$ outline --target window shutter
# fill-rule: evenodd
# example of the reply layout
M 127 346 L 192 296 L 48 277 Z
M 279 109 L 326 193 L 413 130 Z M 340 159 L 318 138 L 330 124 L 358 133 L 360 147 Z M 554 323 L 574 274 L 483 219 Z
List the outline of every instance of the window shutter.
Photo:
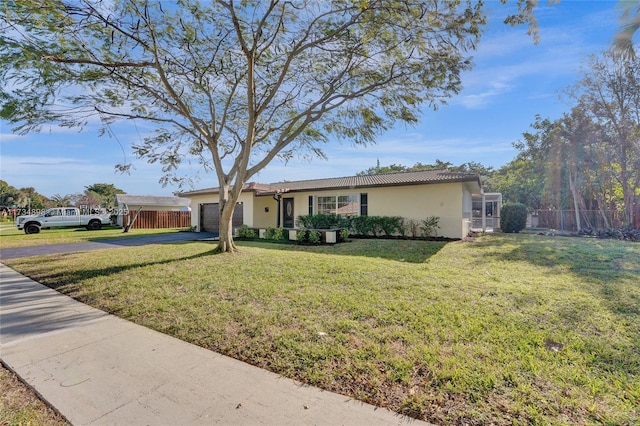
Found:
M 361 193 L 360 196 L 360 215 L 363 216 L 368 216 L 368 194 L 366 193 Z
M 309 196 L 308 199 L 308 213 L 309 215 L 313 215 L 313 196 Z

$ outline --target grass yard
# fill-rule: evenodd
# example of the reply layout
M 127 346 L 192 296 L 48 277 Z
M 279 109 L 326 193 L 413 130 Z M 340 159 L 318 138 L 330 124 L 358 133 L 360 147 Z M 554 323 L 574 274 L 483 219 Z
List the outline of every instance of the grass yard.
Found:
M 69 424 L 63 417 L 48 406 L 44 404 L 32 390 L 18 379 L 10 370 L 6 369 L 0 364 L 0 395 L 0 425 L 27 425 L 50 426 L 68 426 Z
M 89 231 L 84 228 L 58 228 L 43 230 L 37 234 L 32 234 L 28 235 L 11 224 L 11 226 L 0 226 L 0 248 L 8 248 L 34 246 L 55 244 L 85 242 L 88 241 L 98 241 L 104 239 L 123 238 L 154 234 L 172 233 L 180 231 L 177 229 L 131 229 L 128 234 L 123 233 L 123 229 L 118 227 L 106 227 L 103 229 L 95 231 Z
M 241 253 L 212 255 L 210 242 L 112 249 L 107 256 L 96 256 L 95 252 L 6 260 L 8 265 L 32 278 L 84 302 L 124 318 L 295 379 L 438 424 L 600 424 L 631 425 L 640 423 L 640 244 L 604 240 L 517 235 L 486 235 L 473 242 L 376 241 L 360 240 L 334 246 L 311 247 L 240 241 Z

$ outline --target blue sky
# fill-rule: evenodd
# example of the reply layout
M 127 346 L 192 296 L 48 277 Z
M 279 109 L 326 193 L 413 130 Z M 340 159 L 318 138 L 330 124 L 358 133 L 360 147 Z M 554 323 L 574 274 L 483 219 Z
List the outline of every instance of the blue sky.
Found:
M 560 92 L 576 82 L 587 55 L 600 53 L 610 46 L 618 24 L 619 8 L 617 0 L 562 0 L 559 4 L 550 6 L 543 0 L 536 11 L 539 22 L 541 40 L 536 46 L 523 27 L 511 28 L 501 23 L 506 14 L 513 12 L 515 0 L 504 6 L 496 0 L 488 0 L 489 22 L 478 48 L 473 54 L 474 69 L 463 76 L 464 90 L 436 111 L 425 109 L 419 126 L 411 127 L 400 125 L 379 136 L 376 145 L 355 147 L 348 143 L 332 142 L 323 147 L 329 159 L 292 160 L 285 164 L 277 159 L 251 180 L 266 183 L 287 180 L 299 180 L 353 175 L 376 165 L 378 159 L 381 165 L 399 164 L 409 166 L 418 162 L 431 163 L 437 159 L 458 164 L 474 161 L 497 168 L 513 159 L 517 153 L 512 146 L 534 121 L 536 114 L 554 119 L 569 111 L 571 102 Z M 96 183 L 110 183 L 130 194 L 143 195 L 171 195 L 178 187 L 162 187 L 158 182 L 162 174 L 160 167 L 135 158 L 128 147 L 140 141 L 140 130 L 130 126 L 112 126 L 116 137 L 98 136 L 97 129 L 86 129 L 82 132 L 54 127 L 45 127 L 42 132 L 22 136 L 14 135 L 6 122 L 0 121 L 0 178 L 17 187 L 32 187 L 45 196 L 81 193 L 86 186 Z M 193 189 L 217 186 L 215 175 L 201 175 Z M 114 172 L 114 166 L 124 161 L 133 162 L 134 170 L 128 175 Z M 195 175 L 195 171 L 185 167 L 180 170 L 181 175 Z

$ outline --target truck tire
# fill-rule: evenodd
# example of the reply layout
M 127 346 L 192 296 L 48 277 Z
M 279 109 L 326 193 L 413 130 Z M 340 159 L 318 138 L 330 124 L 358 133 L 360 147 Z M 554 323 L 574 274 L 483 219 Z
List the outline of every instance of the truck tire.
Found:
M 36 224 L 31 223 L 26 225 L 25 224 L 24 230 L 25 234 L 36 234 L 40 232 L 40 227 Z
M 98 220 L 94 220 L 90 221 L 86 228 L 88 230 L 100 230 L 101 228 L 101 222 Z

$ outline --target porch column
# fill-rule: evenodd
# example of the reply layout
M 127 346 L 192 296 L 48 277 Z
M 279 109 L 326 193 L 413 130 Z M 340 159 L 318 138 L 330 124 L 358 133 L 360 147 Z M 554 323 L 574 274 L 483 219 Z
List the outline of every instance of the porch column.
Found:
M 482 215 L 482 231 L 483 233 L 486 232 L 486 205 L 485 194 L 483 191 L 482 196 L 482 209 L 481 207 Z

